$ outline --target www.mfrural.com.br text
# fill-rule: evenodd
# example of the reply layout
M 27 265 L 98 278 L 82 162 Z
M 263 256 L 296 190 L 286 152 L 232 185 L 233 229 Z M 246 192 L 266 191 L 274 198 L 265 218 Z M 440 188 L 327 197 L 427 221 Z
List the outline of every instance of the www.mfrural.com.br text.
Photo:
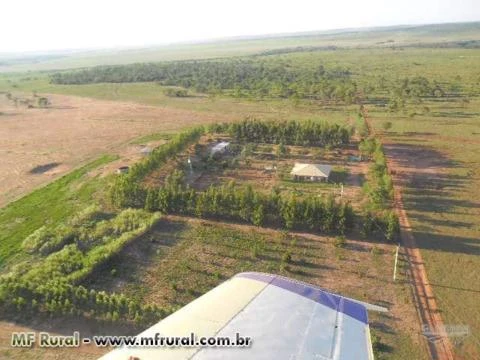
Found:
M 98 347 L 119 347 L 123 346 L 132 347 L 163 347 L 167 348 L 184 347 L 250 347 L 252 343 L 251 337 L 245 336 L 241 336 L 238 332 L 233 336 L 198 336 L 194 333 L 184 336 L 164 336 L 157 332 L 151 336 L 100 336 L 82 337 L 79 332 L 75 332 L 71 335 L 56 335 L 45 332 L 13 332 L 11 338 L 11 347 L 31 348 L 35 346 L 48 348 L 63 347 L 77 347 L 92 344 Z

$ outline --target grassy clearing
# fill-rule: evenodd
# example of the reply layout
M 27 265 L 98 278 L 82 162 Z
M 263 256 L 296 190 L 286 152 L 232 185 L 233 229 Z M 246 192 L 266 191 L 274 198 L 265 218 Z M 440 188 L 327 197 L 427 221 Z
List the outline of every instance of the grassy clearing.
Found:
M 109 155 L 104 155 L 96 160 L 74 171 L 12 203 L 0 210 L 0 266 L 4 266 L 19 250 L 24 238 L 41 226 L 58 224 L 74 213 L 81 205 L 90 204 L 98 191 L 102 191 L 106 179 L 94 178 L 86 180 L 85 175 L 90 171 L 100 166 L 116 159 L 116 157 Z
M 34 91 L 40 94 L 59 94 L 77 96 L 106 100 L 134 102 L 147 105 L 176 108 L 195 111 L 213 113 L 228 116 L 234 116 L 240 119 L 247 116 L 258 117 L 264 119 L 279 120 L 325 120 L 342 124 L 350 124 L 358 106 L 350 106 L 343 108 L 324 107 L 320 104 L 308 101 L 278 100 L 273 99 L 255 100 L 230 98 L 217 96 L 208 96 L 204 94 L 196 94 L 192 97 L 180 98 L 166 96 L 163 91 L 164 87 L 154 83 L 125 83 L 115 84 L 109 83 L 78 85 L 59 85 L 49 84 L 48 79 L 45 74 L 37 74 L 27 78 L 19 75 L 12 75 L 8 77 L 0 77 L 0 92 L 22 93 L 29 95 Z
M 162 132 L 160 133 L 156 133 L 143 136 L 135 139 L 130 142 L 130 144 L 140 145 L 143 144 L 154 141 L 163 140 L 167 141 L 171 139 L 174 135 L 176 133 L 172 133 Z

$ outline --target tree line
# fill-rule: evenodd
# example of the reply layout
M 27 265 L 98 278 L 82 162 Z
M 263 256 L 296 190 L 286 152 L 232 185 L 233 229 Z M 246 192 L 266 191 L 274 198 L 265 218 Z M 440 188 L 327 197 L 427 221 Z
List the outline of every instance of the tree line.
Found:
M 225 94 L 239 97 L 246 96 L 284 98 L 306 98 L 324 100 L 344 101 L 350 103 L 355 101 L 357 96 L 357 84 L 351 78 L 350 70 L 338 68 L 326 69 L 323 65 L 299 63 L 287 58 L 238 58 L 236 59 L 164 62 L 160 63 L 144 63 L 114 66 L 99 66 L 76 71 L 56 72 L 50 75 L 50 81 L 55 84 L 121 83 L 126 82 L 156 82 L 164 86 L 178 86 L 204 93 L 214 93 L 221 92 Z
M 239 187 L 233 182 L 219 186 L 210 186 L 206 191 L 198 192 L 184 185 L 183 173 L 177 170 L 166 178 L 165 184 L 159 189 L 149 189 L 146 194 L 144 206 L 146 210 L 194 216 L 202 218 L 221 219 L 246 222 L 258 226 L 268 224 L 276 226 L 281 226 L 287 229 L 308 230 L 313 232 L 338 233 L 343 234 L 353 228 L 354 222 L 354 213 L 349 203 L 335 201 L 332 196 L 299 198 L 292 194 L 288 197 L 282 196 L 277 188 L 272 189 L 270 195 L 254 191 L 251 186 Z
M 359 150 L 363 157 L 374 161 L 369 169 L 367 181 L 364 183 L 363 188 L 369 199 L 370 208 L 367 212 L 364 217 L 361 231 L 364 237 L 368 237 L 374 235 L 384 238 L 388 241 L 396 241 L 400 231 L 400 226 L 398 217 L 392 208 L 394 196 L 393 181 L 391 176 L 388 170 L 386 158 L 381 142 L 370 133 L 366 122 L 364 109 L 362 107 L 359 114 L 358 123 L 360 130 L 360 135 L 363 137 L 359 144 Z
M 155 169 L 159 168 L 162 165 L 169 159 L 185 149 L 190 145 L 196 142 L 205 131 L 205 127 L 195 127 L 179 133 L 170 139 L 168 143 L 154 149 L 148 157 L 138 162 L 130 168 L 128 173 L 117 177 L 109 189 L 109 198 L 112 204 L 119 208 L 134 207 L 141 207 L 142 199 L 145 195 L 145 191 L 141 185 L 141 180 Z
M 9 277 L 0 281 L 0 306 L 4 314 L 15 314 L 15 316 L 27 318 L 34 314 L 43 314 L 53 316 L 69 316 L 76 317 L 80 316 L 113 323 L 130 323 L 143 327 L 156 322 L 175 310 L 168 308 L 161 308 L 155 305 L 142 305 L 136 300 L 122 294 L 108 293 L 66 283 L 59 282 L 37 283 L 23 279 L 16 279 Z
M 237 141 L 244 142 L 254 142 L 289 145 L 310 146 L 319 146 L 323 147 L 327 146 L 338 147 L 349 143 L 352 132 L 352 129 L 336 124 L 332 124 L 325 121 L 317 121 L 309 120 L 300 122 L 295 120 L 283 121 L 262 121 L 254 119 L 246 119 L 242 121 L 226 124 L 213 125 L 211 129 L 216 132 L 226 132 Z
M 369 169 L 369 182 L 364 183 L 364 189 L 369 197 L 370 201 L 375 207 L 382 208 L 390 207 L 393 200 L 393 183 L 387 167 L 386 157 L 381 143 L 378 139 L 370 137 L 365 139 L 360 142 L 359 147 L 360 152 L 365 156 L 372 159 L 373 163 Z

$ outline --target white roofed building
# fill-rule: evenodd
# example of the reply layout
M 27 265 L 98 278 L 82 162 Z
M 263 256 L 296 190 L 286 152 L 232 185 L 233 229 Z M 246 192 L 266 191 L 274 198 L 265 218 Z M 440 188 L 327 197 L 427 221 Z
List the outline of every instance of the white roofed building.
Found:
M 223 141 L 218 143 L 211 148 L 210 154 L 213 155 L 219 153 L 224 153 L 227 149 L 230 144 L 231 143 Z
M 319 164 L 314 164 L 296 163 L 290 174 L 293 175 L 295 180 L 300 180 L 305 179 L 303 180 L 318 181 L 328 181 L 332 168 L 333 167 L 329 165 Z

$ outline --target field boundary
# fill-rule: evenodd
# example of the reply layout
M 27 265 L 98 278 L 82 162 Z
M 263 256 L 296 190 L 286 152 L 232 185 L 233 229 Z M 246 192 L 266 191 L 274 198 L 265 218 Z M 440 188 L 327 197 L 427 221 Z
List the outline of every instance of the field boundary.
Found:
M 409 279 L 412 286 L 412 291 L 415 304 L 421 327 L 433 332 L 445 329 L 443 320 L 439 311 L 433 291 L 428 280 L 424 262 L 412 232 L 411 226 L 404 206 L 400 187 L 398 183 L 397 175 L 393 175 L 394 199 L 393 207 L 398 216 L 400 225 L 400 239 L 405 251 L 408 264 Z M 448 336 L 439 335 L 433 339 L 425 337 L 425 341 L 431 358 L 435 360 L 454 360 L 455 358 L 452 345 Z M 364 110 L 363 115 L 368 131 L 371 135 L 376 135 L 368 117 L 368 113 Z M 389 158 L 386 153 L 387 167 L 392 174 L 397 174 Z M 377 136 L 382 144 L 383 142 L 381 136 Z

